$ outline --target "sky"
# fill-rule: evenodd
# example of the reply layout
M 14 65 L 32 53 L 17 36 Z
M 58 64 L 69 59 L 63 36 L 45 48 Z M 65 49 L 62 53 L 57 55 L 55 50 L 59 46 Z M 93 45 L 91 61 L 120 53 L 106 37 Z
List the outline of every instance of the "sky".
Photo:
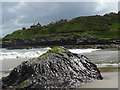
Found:
M 76 17 L 83 16 L 98 15 L 102 15 L 106 13 L 114 12 L 118 12 L 118 2 L 105 2 L 102 0 L 98 0 L 95 2 L 2 2 L 2 5 L 0 2 L 0 7 L 3 7 L 1 8 L 0 9 L 0 16 L 1 14 L 0 20 L 2 20 L 2 22 L 0 22 L 0 26 L 2 33 L 1 31 L 0 37 L 4 37 L 4 36 L 24 27 L 28 28 L 31 25 L 38 22 L 43 25 L 46 25 L 50 23 L 51 22 L 56 21 L 62 19 L 67 19 L 69 20 Z

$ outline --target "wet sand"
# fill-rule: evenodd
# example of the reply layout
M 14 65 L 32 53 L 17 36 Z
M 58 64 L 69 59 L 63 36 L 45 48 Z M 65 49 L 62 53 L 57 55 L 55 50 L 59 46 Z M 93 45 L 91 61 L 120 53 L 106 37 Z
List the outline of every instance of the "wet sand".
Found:
M 28 58 L 18 58 L 14 59 L 8 59 L 0 60 L 0 79 L 3 77 L 7 76 L 8 74 L 9 76 L 9 71 L 10 71 L 14 68 L 16 67 L 24 61 L 26 61 L 30 59 Z
M 3 77 L 5 77 L 9 75 L 9 73 L 4 74 L 6 73 L 2 74 L 4 73 L 0 74 L 0 79 Z
M 0 63 L 2 66 L 2 70 L 0 70 L 1 71 L 6 71 L 10 70 L 14 68 L 20 64 L 24 61 L 26 61 L 30 59 L 28 58 L 18 58 L 14 59 L 5 59 L 0 61 Z
M 118 88 L 118 86 L 120 86 L 118 82 L 118 71 L 117 70 L 113 72 L 113 71 L 106 70 L 109 72 L 101 72 L 102 75 L 104 79 L 102 80 L 98 80 L 88 83 L 83 84 L 79 87 L 84 88 Z M 82 54 L 86 56 L 94 63 L 111 63 L 111 64 L 119 62 L 118 61 L 118 51 L 116 50 L 117 51 L 107 50 L 100 50 L 102 51 L 97 51 L 89 53 L 84 53 Z M 104 67 L 100 65 L 99 67 Z M 113 67 L 115 66 L 111 66 L 109 67 Z M 110 66 L 105 66 L 108 67 Z
M 104 79 L 102 80 L 97 80 L 89 83 L 85 83 L 81 85 L 80 84 L 80 88 L 118 88 L 119 84 L 118 86 L 118 72 L 105 72 L 107 73 L 102 73 L 102 75 Z M 4 75 L 4 77 L 8 75 L 8 73 L 5 74 L 5 73 L 1 75 L 0 76 L 1 79 Z M 78 88 L 78 90 L 79 90 L 79 89 Z
M 90 83 L 86 83 L 80 86 L 82 88 L 118 88 L 118 72 L 105 72 L 107 73 L 102 73 L 102 75 L 104 79 L 102 80 L 97 80 Z

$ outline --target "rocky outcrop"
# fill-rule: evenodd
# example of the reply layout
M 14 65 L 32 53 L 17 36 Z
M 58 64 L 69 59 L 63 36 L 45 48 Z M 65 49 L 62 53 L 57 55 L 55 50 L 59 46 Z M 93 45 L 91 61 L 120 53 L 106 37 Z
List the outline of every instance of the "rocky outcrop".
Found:
M 2 78 L 3 83 L 2 87 L 3 89 L 10 88 L 43 88 L 46 90 L 51 90 L 48 88 L 57 88 L 61 90 L 67 88 L 79 88 L 81 83 L 92 82 L 90 81 L 97 80 L 101 80 L 103 79 L 101 75 L 99 70 L 98 70 L 96 65 L 91 62 L 88 58 L 83 55 L 79 55 L 74 53 L 72 53 L 63 47 L 54 47 L 42 55 L 37 58 L 32 59 L 28 61 L 25 61 L 21 64 L 12 70 L 12 71 L 9 75 L 9 76 Z
M 116 39 L 106 40 L 100 38 L 94 35 L 88 36 L 84 36 L 72 35 L 74 36 L 70 38 L 69 35 L 55 35 L 51 36 L 47 36 L 45 37 L 43 36 L 42 38 L 42 36 L 36 39 L 18 39 L 20 38 L 14 39 L 3 39 L 2 46 L 4 48 L 18 49 L 38 47 L 42 47 L 53 46 L 70 45 L 68 46 L 73 45 L 107 45 L 116 44 L 120 44 L 120 39 Z

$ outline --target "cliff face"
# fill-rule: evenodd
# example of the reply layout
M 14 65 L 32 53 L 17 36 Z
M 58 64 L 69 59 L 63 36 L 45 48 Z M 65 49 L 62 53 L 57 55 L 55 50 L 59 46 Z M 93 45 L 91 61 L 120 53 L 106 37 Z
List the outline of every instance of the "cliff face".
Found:
M 63 47 L 53 47 L 53 48 L 42 55 L 40 57 L 29 60 L 24 62 L 12 70 L 12 71 L 9 75 L 9 76 L 2 78 L 3 83 L 2 87 L 4 88 L 2 89 L 11 88 L 45 88 L 46 90 L 50 88 L 79 88 L 81 83 L 92 82 L 90 81 L 97 80 L 101 80 L 103 79 L 101 75 L 99 70 L 97 69 L 96 65 L 91 62 L 90 61 L 88 58 L 83 55 L 80 55 L 72 53 Z
M 120 44 L 120 40 L 118 39 L 105 40 L 98 37 L 94 35 L 86 36 L 81 36 L 75 35 L 71 38 L 69 38 L 69 35 L 64 35 L 60 36 L 62 35 L 58 36 L 57 35 L 53 36 L 40 37 L 37 39 L 12 39 L 12 40 L 8 42 L 7 39 L 3 39 L 2 48 L 6 48 L 17 49 L 25 48 L 34 47 L 40 47 L 44 46 L 42 47 L 53 46 L 59 46 L 63 45 L 61 46 L 68 45 L 105 45 L 116 44 Z

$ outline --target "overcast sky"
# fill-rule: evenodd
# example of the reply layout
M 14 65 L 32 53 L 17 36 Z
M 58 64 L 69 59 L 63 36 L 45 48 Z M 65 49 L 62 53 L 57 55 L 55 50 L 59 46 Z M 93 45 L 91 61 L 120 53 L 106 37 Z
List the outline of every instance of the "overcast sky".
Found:
M 96 2 L 62 2 L 28 2 L 2 2 L 2 25 L 0 22 L 0 27 L 2 27 L 2 35 L 0 35 L 0 37 L 3 36 L 7 35 L 7 34 L 11 33 L 16 30 L 21 29 L 23 27 L 28 27 L 32 24 L 34 23 L 38 23 L 38 22 L 42 24 L 43 25 L 49 24 L 50 22 L 55 21 L 61 19 L 71 19 L 80 16 L 85 16 L 94 15 L 99 14 L 97 15 L 102 15 L 106 13 L 114 12 L 118 12 L 118 3 L 116 2 L 99 2 L 102 0 L 100 0 Z M 1 3 L 0 5 L 1 7 Z M 0 13 L 1 15 L 1 11 Z

